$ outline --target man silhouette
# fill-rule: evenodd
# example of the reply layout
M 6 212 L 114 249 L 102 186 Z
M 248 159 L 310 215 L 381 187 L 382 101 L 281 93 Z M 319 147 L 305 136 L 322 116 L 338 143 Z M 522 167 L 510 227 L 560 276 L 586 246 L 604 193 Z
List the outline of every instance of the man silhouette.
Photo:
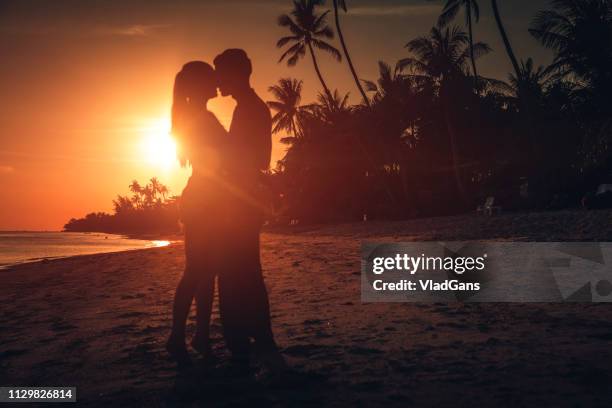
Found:
M 235 363 L 248 368 L 250 349 L 250 338 L 254 339 L 255 349 L 263 360 L 270 368 L 277 369 L 284 367 L 284 361 L 278 352 L 271 328 L 269 304 L 267 292 L 263 279 L 260 259 L 259 236 L 263 218 L 262 203 L 258 198 L 261 184 L 262 172 L 268 169 L 271 156 L 271 118 L 269 108 L 258 96 L 250 85 L 251 63 L 244 50 L 230 48 L 215 58 L 214 63 L 220 92 L 224 96 L 232 96 L 237 104 L 233 114 L 229 135 L 227 175 L 228 199 L 227 209 L 231 215 L 228 224 L 228 250 L 223 269 L 219 274 L 219 302 L 225 340 Z

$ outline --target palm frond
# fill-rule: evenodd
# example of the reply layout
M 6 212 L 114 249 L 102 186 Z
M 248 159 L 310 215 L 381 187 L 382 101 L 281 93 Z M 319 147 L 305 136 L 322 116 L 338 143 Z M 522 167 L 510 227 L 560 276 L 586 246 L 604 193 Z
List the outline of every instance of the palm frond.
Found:
M 282 54 L 278 61 L 279 63 L 281 62 L 290 55 L 292 55 L 290 59 L 297 56 L 299 59 L 299 56 L 300 50 L 304 50 L 305 46 L 303 42 L 300 42 L 295 44 L 287 50 Z M 292 66 L 293 65 L 288 62 L 288 65 Z
M 283 37 L 280 39 L 278 41 L 276 45 L 277 48 L 281 48 L 291 41 L 299 41 L 301 37 L 293 35 L 295 36 L 289 36 Z
M 438 24 L 441 26 L 445 26 L 456 17 L 462 5 L 463 0 L 447 0 L 447 1 L 438 19 Z
M 315 39 L 312 40 L 312 45 L 319 49 L 332 55 L 337 61 L 341 61 L 342 60 L 342 56 L 338 49 L 337 49 L 328 43 L 321 40 Z

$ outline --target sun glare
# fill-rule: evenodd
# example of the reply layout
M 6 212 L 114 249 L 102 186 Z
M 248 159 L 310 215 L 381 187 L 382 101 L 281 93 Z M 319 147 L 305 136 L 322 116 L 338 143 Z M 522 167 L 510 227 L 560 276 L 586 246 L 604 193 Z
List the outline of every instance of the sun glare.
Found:
M 176 144 L 171 135 L 171 127 L 169 118 L 158 118 L 150 122 L 143 130 L 143 152 L 146 159 L 151 165 L 163 168 L 168 169 L 177 163 L 176 156 Z

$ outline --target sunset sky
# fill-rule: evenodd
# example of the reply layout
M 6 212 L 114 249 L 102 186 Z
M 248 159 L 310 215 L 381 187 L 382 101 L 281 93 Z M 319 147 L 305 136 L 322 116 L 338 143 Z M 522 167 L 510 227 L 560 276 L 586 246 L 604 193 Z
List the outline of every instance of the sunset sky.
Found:
M 277 63 L 280 53 L 274 42 L 286 32 L 276 25 L 276 16 L 291 9 L 291 0 L 209 0 L 185 1 L 127 0 L 118 1 L 56 0 L 52 1 L 2 0 L 0 4 L 0 195 L 0 230 L 59 230 L 69 218 L 83 216 L 90 211 L 112 211 L 112 200 L 118 193 L 126 194 L 131 180 L 145 181 L 154 176 L 169 185 L 172 193 L 180 194 L 189 172 L 165 160 L 153 141 L 163 139 L 168 127 L 173 78 L 184 62 L 196 59 L 210 61 L 225 48 L 245 48 L 254 63 L 253 86 L 265 101 L 269 98 L 266 88 L 282 77 L 292 76 L 304 80 L 304 102 L 312 101 L 320 88 L 309 59 L 303 59 L 294 69 Z M 349 14 L 343 17 L 345 36 L 361 78 L 376 79 L 378 59 L 393 63 L 407 54 L 403 47 L 410 39 L 427 33 L 439 14 L 442 1 L 400 0 L 348 0 Z M 549 64 L 551 56 L 526 33 L 529 22 L 536 12 L 547 4 L 544 0 L 499 0 L 500 9 L 517 55 L 521 58 L 534 57 L 537 64 Z M 510 68 L 492 16 L 489 1 L 481 1 L 481 21 L 475 28 L 475 37 L 490 44 L 494 52 L 480 61 L 481 75 L 505 79 Z M 330 87 L 351 93 L 353 102 L 358 102 L 357 93 L 347 68 L 323 54 L 319 56 L 323 73 Z M 219 98 L 211 107 L 225 125 L 229 125 L 233 104 L 230 98 Z M 274 135 L 273 165 L 283 155 L 284 147 L 278 141 L 282 135 Z

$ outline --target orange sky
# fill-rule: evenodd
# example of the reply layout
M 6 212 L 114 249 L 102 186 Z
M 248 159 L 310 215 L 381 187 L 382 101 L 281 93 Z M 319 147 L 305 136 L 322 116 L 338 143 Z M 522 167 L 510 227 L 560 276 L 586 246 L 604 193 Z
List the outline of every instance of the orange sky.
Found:
M 13 0 L 0 3 L 0 162 L 0 230 L 59 230 L 70 217 L 80 217 L 91 211 L 112 211 L 111 201 L 118 193 L 125 194 L 132 178 L 144 182 L 154 176 L 169 185 L 172 193 L 179 194 L 188 178 L 188 171 L 152 164 L 143 150 L 143 140 L 150 136 L 152 125 L 168 120 L 173 77 L 184 62 L 195 59 L 210 61 L 225 48 L 238 47 L 246 49 L 254 63 L 253 85 L 264 100 L 270 98 L 265 89 L 280 77 L 291 76 L 304 80 L 304 102 L 312 101 L 320 88 L 309 59 L 304 59 L 294 69 L 276 63 L 280 54 L 274 43 L 284 32 L 276 23 L 276 17 L 290 8 L 290 0 L 159 1 L 129 0 L 118 2 L 99 0 Z M 348 43 L 361 77 L 375 80 L 379 58 L 392 63 L 406 54 L 403 45 L 415 36 L 425 34 L 435 21 L 440 2 L 420 0 L 348 0 L 351 13 L 343 18 Z M 525 33 L 529 20 L 545 1 L 500 1 L 517 52 L 521 57 L 534 56 L 538 63 L 548 63 L 547 54 Z M 497 51 L 480 62 L 482 75 L 504 77 L 509 68 L 490 13 L 488 2 L 481 2 L 482 18 L 474 34 Z M 355 103 L 357 93 L 345 65 L 338 64 L 325 55 L 320 55 L 322 70 L 330 86 L 352 94 Z M 221 97 L 211 107 L 225 125 L 229 124 L 233 103 L 231 99 Z M 278 141 L 282 135 L 274 135 L 273 162 L 282 157 L 284 148 Z

